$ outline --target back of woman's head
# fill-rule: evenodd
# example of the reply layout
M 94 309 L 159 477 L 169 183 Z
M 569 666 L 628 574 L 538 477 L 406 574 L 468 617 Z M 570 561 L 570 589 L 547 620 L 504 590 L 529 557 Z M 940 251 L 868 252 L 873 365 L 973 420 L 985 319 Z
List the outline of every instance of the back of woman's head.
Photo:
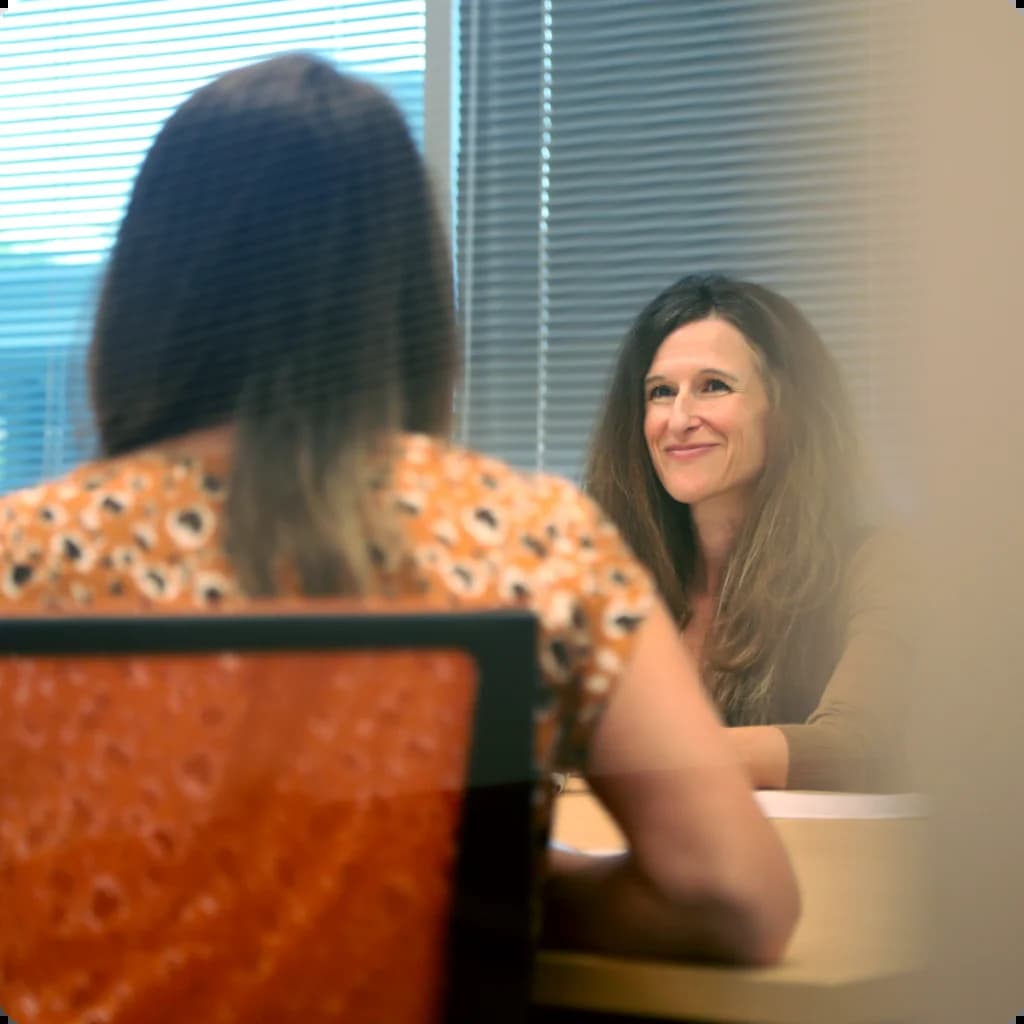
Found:
M 236 444 L 228 515 L 229 543 L 245 584 L 258 593 L 272 590 L 275 564 L 291 560 L 311 593 L 358 589 L 361 544 L 337 538 L 341 518 L 351 527 L 371 453 L 386 434 L 400 430 L 441 432 L 447 428 L 456 351 L 450 266 L 421 158 L 399 111 L 381 91 L 313 57 L 293 54 L 230 72 L 197 91 L 165 124 L 142 165 L 113 252 L 98 308 L 91 350 L 92 395 L 100 441 L 107 455 L 123 453 L 203 428 L 233 423 Z
M 783 623 L 828 601 L 835 592 L 851 536 L 860 524 L 863 481 L 854 415 L 837 365 L 812 325 L 794 304 L 769 288 L 721 275 L 688 275 L 664 290 L 640 312 L 626 335 L 592 442 L 586 484 L 654 574 L 674 613 L 685 623 L 700 561 L 689 508 L 674 501 L 661 485 L 648 454 L 643 429 L 645 406 L 644 379 L 659 347 L 669 334 L 690 323 L 716 317 L 733 325 L 752 347 L 769 397 L 765 462 L 722 584 L 715 641 L 710 656 L 722 673 L 719 695 L 728 712 L 730 699 L 743 702 L 743 694 L 722 694 L 725 681 L 778 657 L 790 633 Z

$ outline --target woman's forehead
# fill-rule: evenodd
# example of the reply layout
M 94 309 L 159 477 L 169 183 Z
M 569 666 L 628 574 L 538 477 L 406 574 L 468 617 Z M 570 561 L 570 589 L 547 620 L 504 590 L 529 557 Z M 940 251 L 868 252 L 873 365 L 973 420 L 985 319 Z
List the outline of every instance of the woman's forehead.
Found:
M 743 333 L 730 322 L 717 318 L 709 318 L 685 324 L 669 333 L 657 349 L 648 370 L 648 376 L 684 372 L 698 372 L 703 369 L 716 368 L 739 374 L 746 374 L 758 370 L 760 362 L 757 352 Z

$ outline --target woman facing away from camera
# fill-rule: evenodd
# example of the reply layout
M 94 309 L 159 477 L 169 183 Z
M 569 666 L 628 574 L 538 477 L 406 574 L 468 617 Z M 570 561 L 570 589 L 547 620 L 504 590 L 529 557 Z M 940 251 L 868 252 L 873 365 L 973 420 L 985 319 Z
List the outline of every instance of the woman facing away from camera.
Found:
M 731 740 L 756 788 L 883 790 L 899 787 L 913 643 L 913 570 L 892 532 L 867 528 L 863 478 L 854 419 L 836 364 L 810 323 L 793 303 L 766 287 L 717 275 L 692 275 L 666 288 L 640 313 L 626 336 L 592 443 L 585 486 L 652 574 L 728 725 Z
M 449 259 L 420 156 L 397 108 L 380 91 L 316 59 L 296 54 L 231 72 L 194 93 L 163 126 L 141 168 L 107 268 L 91 342 L 91 392 L 103 456 L 62 478 L 0 500 L 0 611 L 238 607 L 269 597 L 412 597 L 446 607 L 512 605 L 534 609 L 540 623 L 542 673 L 550 698 L 537 727 L 542 767 L 581 769 L 628 839 L 628 853 L 606 859 L 552 852 L 547 881 L 547 927 L 555 941 L 672 957 L 696 955 L 763 964 L 779 957 L 794 927 L 799 904 L 792 871 L 774 831 L 756 807 L 741 765 L 650 577 L 591 501 L 561 480 L 526 475 L 446 442 L 457 353 Z M 0 928 L 0 990 L 6 1010 L 23 1024 L 49 1019 L 123 1021 L 132 1007 L 170 1013 L 190 991 L 246 993 L 247 1002 L 290 982 L 205 966 L 204 924 L 192 921 L 188 948 L 127 949 L 116 937 L 147 913 L 146 891 L 124 884 L 115 929 L 106 929 L 79 897 L 98 876 L 130 878 L 143 847 L 128 833 L 96 849 L 88 862 L 65 858 L 61 934 L 32 910 L 34 857 L 58 842 L 58 832 L 23 837 L 12 815 L 21 791 L 46 794 L 54 822 L 64 821 L 77 784 L 115 770 L 81 757 L 53 792 L 23 764 L 0 796 L 0 818 L 8 841 L 0 855 L 0 904 L 22 900 L 18 927 Z M 58 713 L 56 696 L 39 687 L 27 694 L 1 694 L 0 737 L 30 710 L 36 724 Z M 81 993 L 76 949 L 118 981 L 92 995 Z M 115 786 L 90 789 L 91 819 L 119 812 Z M 319 882 L 298 872 L 289 893 L 317 906 Z M 218 1020 L 235 1020 L 232 1000 L 218 1003 Z M 330 929 L 313 913 L 319 943 L 330 943 Z M 155 699 L 148 713 L 178 727 Z M 267 942 L 290 941 L 268 920 Z M 130 737 L 107 737 L 129 755 Z M 176 972 L 188 969 L 190 985 L 176 987 Z M 222 936 L 232 922 L 210 921 Z M 175 820 L 156 822 L 174 836 Z

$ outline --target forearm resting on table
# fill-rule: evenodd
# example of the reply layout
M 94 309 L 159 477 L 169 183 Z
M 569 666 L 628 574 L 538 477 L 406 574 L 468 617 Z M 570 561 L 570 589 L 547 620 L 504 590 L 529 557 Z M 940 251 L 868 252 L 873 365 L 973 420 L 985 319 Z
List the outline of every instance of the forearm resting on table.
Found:
M 786 789 L 789 773 L 789 749 L 787 739 L 781 730 L 773 726 L 741 726 L 727 729 L 729 740 L 739 757 L 753 788 L 758 789 Z
M 546 944 L 609 953 L 669 959 L 706 958 L 733 962 L 762 963 L 773 961 L 778 954 L 766 955 L 756 936 L 747 933 L 747 920 L 729 899 L 716 899 L 705 890 L 688 899 L 662 892 L 638 870 L 630 854 L 592 855 L 562 847 L 549 848 L 548 873 L 545 882 L 544 938 Z

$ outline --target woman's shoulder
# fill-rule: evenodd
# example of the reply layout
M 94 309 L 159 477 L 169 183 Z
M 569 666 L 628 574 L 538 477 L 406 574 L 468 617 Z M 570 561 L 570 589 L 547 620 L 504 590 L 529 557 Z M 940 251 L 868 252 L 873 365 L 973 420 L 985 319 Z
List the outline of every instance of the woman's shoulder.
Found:
M 148 451 L 113 458 L 88 461 L 60 476 L 0 497 L 0 527 L 26 527 L 34 523 L 46 528 L 73 523 L 88 529 L 100 528 L 105 517 L 119 517 L 128 512 L 138 513 L 163 498 L 172 500 L 194 489 L 216 496 L 223 494 L 223 475 L 210 472 L 209 468 L 195 460 Z
M 555 476 L 518 470 L 493 457 L 416 434 L 403 440 L 403 449 L 394 471 L 394 501 L 405 519 L 418 551 L 443 561 L 457 555 L 460 559 L 493 565 L 502 577 L 509 572 L 530 582 L 527 589 L 534 594 L 601 591 L 607 597 L 652 589 L 647 573 L 634 558 L 617 531 L 592 500 L 569 481 Z
M 846 574 L 847 605 L 852 615 L 862 612 L 894 625 L 917 628 L 917 614 L 921 603 L 922 569 L 921 555 L 911 529 L 900 524 L 886 523 L 863 530 L 852 546 Z
M 472 480 L 491 489 L 501 484 L 530 487 L 536 484 L 573 486 L 566 480 L 529 470 L 518 469 L 507 462 L 494 456 L 443 438 L 419 433 L 402 434 L 398 446 L 400 465 L 430 469 L 457 481 Z
M 894 523 L 881 523 L 863 527 L 855 532 L 849 548 L 848 570 L 851 581 L 868 580 L 877 575 L 889 578 L 915 579 L 919 571 L 919 555 L 912 531 L 909 527 Z
M 443 495 L 451 501 L 468 506 L 479 506 L 485 518 L 487 507 L 500 508 L 520 519 L 549 515 L 572 520 L 601 519 L 593 503 L 569 480 L 557 476 L 516 468 L 496 457 L 436 438 L 418 434 L 403 435 L 397 467 L 395 484 L 400 494 L 404 491 L 411 499 L 417 490 L 424 495 Z
M 125 488 L 124 469 L 115 461 L 96 461 L 83 464 L 58 477 L 0 496 L 0 536 L 9 542 L 32 530 L 46 532 L 66 525 L 80 516 L 80 512 L 97 501 L 101 504 L 107 497 L 120 508 L 116 495 Z
M 149 452 L 88 462 L 55 479 L 0 497 L 0 598 L 19 601 L 61 589 L 71 581 L 81 584 L 131 569 L 140 570 L 172 548 L 190 551 L 216 530 L 217 508 L 225 492 L 223 480 L 207 464 L 159 453 Z

